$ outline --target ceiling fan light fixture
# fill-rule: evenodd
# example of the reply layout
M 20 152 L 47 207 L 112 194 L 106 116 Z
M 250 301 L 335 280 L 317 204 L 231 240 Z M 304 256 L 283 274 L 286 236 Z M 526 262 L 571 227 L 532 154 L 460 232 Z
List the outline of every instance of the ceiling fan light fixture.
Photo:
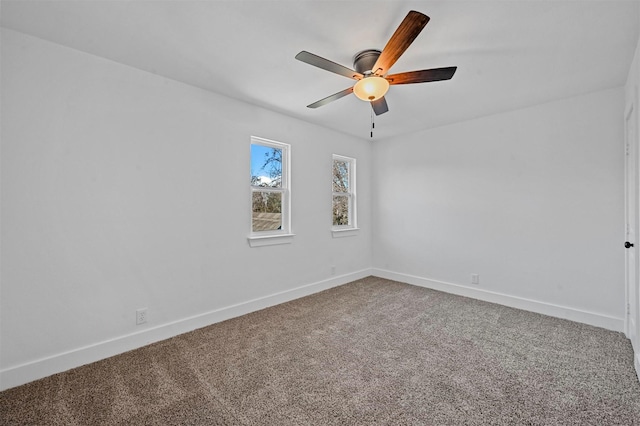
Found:
M 353 93 L 361 100 L 369 102 L 375 101 L 383 97 L 389 89 L 389 82 L 384 78 L 377 76 L 368 76 L 358 81 L 353 87 Z

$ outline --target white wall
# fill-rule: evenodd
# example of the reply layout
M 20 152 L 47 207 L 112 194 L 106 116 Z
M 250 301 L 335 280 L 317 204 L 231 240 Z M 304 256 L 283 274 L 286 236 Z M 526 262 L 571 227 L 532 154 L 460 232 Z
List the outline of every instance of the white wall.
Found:
M 5 388 L 104 357 L 199 326 L 368 275 L 371 256 L 370 213 L 371 143 L 356 139 L 148 73 L 9 30 L 2 30 L 2 189 L 2 239 L 0 388 Z M 282 141 L 292 145 L 292 229 L 296 236 L 291 245 L 250 248 L 247 241 L 250 226 L 249 147 L 251 135 Z M 359 236 L 333 239 L 331 233 L 331 153 L 358 158 Z M 135 309 L 148 306 L 148 324 L 135 326 Z
M 623 116 L 624 94 L 621 87 L 451 125 L 376 143 L 374 147 L 374 237 L 373 264 L 379 275 L 540 312 L 577 320 L 622 331 L 624 318 L 624 283 Z M 477 287 L 470 284 L 471 273 L 480 274 L 480 283 Z

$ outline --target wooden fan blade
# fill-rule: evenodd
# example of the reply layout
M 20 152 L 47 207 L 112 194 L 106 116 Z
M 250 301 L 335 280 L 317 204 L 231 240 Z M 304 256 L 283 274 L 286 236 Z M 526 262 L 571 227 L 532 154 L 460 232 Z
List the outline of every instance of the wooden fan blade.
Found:
M 458 67 L 453 67 L 437 68 L 424 70 L 405 72 L 391 75 L 387 75 L 386 79 L 388 80 L 390 85 L 407 84 L 429 82 L 435 81 L 448 80 L 452 78 Z
M 295 58 L 301 61 L 322 69 L 347 77 L 356 80 L 362 79 L 363 75 L 351 69 L 306 51 L 302 51 L 296 55 Z
M 385 75 L 393 65 L 411 44 L 430 20 L 428 16 L 416 11 L 410 11 L 385 46 L 377 60 L 372 70 L 376 75 Z
M 380 115 L 385 113 L 388 112 L 388 106 L 385 97 L 381 97 L 381 98 L 375 101 L 370 102 L 373 110 L 376 115 Z
M 309 108 L 317 108 L 324 105 L 341 98 L 352 93 L 353 91 L 353 87 L 351 87 L 322 99 L 307 106 Z

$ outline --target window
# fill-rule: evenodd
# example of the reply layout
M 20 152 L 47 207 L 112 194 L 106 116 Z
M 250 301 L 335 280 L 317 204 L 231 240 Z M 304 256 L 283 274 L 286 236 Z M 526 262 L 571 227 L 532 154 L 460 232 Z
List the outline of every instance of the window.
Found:
M 340 236 L 353 235 L 353 233 L 345 232 L 357 230 L 356 201 L 356 159 L 337 155 L 333 155 L 332 188 L 332 194 L 333 230 L 334 236 Z
M 289 189 L 290 183 L 289 175 L 290 161 L 289 157 L 290 145 L 256 137 L 251 137 L 251 177 L 250 181 L 252 213 L 251 218 L 251 232 L 249 238 L 250 246 L 258 246 L 289 243 L 293 240 L 290 231 L 290 193 Z

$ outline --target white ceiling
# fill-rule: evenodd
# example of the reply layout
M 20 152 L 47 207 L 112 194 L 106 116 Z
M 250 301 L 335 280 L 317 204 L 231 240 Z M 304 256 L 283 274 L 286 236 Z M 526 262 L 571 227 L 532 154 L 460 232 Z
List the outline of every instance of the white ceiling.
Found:
M 303 49 L 351 68 L 353 54 L 368 48 L 382 49 L 409 10 L 417 10 L 431 17 L 430 22 L 393 68 L 391 73 L 457 65 L 457 72 L 451 81 L 392 86 L 386 97 L 390 111 L 376 118 L 376 139 L 393 136 L 599 90 L 624 85 L 638 38 L 640 1 L 493 0 L 459 1 L 195 1 L 185 0 L 119 1 L 1 0 L 1 26 L 13 29 L 289 115 L 362 138 L 369 138 L 370 106 L 351 95 L 314 110 L 305 106 L 350 86 L 353 81 L 293 59 Z

